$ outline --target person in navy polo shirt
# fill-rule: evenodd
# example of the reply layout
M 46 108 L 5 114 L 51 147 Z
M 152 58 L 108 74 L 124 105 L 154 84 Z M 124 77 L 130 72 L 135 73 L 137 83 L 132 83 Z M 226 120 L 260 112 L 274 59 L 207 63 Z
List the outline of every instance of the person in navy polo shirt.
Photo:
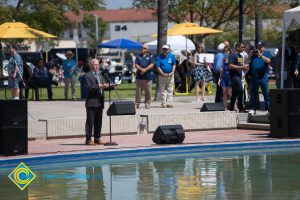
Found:
M 232 87 L 232 95 L 231 97 L 229 110 L 233 112 L 236 101 L 236 98 L 238 98 L 238 106 L 239 112 L 243 112 L 244 108 L 243 103 L 243 88 L 241 78 L 242 80 L 242 71 L 247 69 L 248 71 L 249 67 L 248 65 L 244 65 L 243 57 L 241 54 L 244 50 L 245 47 L 243 42 L 237 42 L 235 45 L 235 52 L 231 53 L 229 57 L 229 71 Z
M 149 48 L 147 45 L 143 45 L 141 54 L 136 57 L 135 66 L 137 70 L 136 75 L 136 95 L 135 100 L 136 108 L 139 108 L 141 101 L 141 94 L 143 89 L 145 92 L 145 108 L 148 109 L 150 108 L 151 98 L 151 94 L 152 84 L 153 74 L 152 69 L 154 65 L 154 56 L 148 53 Z
M 174 81 L 174 74 L 176 66 L 176 60 L 174 56 L 174 55 L 169 52 L 169 46 L 164 44 L 162 48 L 163 52 L 163 53 L 158 56 L 156 62 L 156 66 L 159 73 L 158 77 L 160 92 L 161 90 L 162 99 L 161 97 L 162 101 L 161 107 L 163 108 L 167 107 L 171 108 L 173 107 L 172 102 L 173 91 Z
M 257 100 L 258 91 L 259 87 L 261 88 L 264 98 L 265 109 L 269 111 L 270 104 L 268 84 L 268 74 L 269 70 L 268 66 L 271 60 L 271 56 L 270 52 L 265 51 L 265 43 L 263 42 L 259 42 L 256 47 L 256 50 L 252 50 L 249 54 L 250 59 L 250 63 L 251 85 L 251 110 L 248 112 L 251 114 L 255 114 L 256 110 L 256 107 L 258 103 Z

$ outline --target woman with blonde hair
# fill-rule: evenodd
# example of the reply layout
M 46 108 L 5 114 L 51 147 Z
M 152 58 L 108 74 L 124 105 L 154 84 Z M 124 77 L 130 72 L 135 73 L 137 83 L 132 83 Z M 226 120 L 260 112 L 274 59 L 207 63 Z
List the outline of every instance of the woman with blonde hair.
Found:
M 206 101 L 205 96 L 205 81 L 206 81 L 210 80 L 212 75 L 205 58 L 202 61 L 201 59 L 200 61 L 201 55 L 203 52 L 204 48 L 202 43 L 200 43 L 194 56 L 194 66 L 191 73 L 192 73 L 195 83 L 195 88 L 196 98 L 199 102 L 200 101 L 199 94 L 199 83 L 201 83 L 202 98 L 201 99 L 202 101 Z

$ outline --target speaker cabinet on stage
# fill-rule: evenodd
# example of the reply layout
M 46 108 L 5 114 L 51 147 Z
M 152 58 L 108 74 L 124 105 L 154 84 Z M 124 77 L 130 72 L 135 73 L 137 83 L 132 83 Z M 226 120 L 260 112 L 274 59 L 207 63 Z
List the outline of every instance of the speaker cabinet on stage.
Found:
M 287 89 L 280 89 L 270 90 L 270 97 L 271 101 L 270 110 L 270 137 L 276 137 L 280 138 L 289 137 L 300 137 L 300 89 L 295 89 L 289 88 Z
M 119 101 L 117 102 L 113 102 L 110 106 L 107 111 L 107 115 L 109 116 L 124 115 L 135 115 L 136 113 L 134 102 L 130 101 Z
M 224 104 L 222 103 L 204 103 L 200 111 L 201 112 L 217 111 L 224 111 Z
M 185 133 L 182 126 L 180 125 L 165 125 L 163 126 L 159 126 L 155 131 L 153 135 L 152 141 L 157 144 L 176 144 L 181 143 L 184 141 L 185 137 Z
M 0 100 L 0 154 L 5 155 L 13 155 L 28 154 L 28 131 L 27 108 L 27 100 Z
M 7 155 L 5 156 L 14 155 L 18 155 L 27 154 L 28 152 L 28 143 L 27 128 L 25 127 L 11 127 L 9 128 L 2 128 L 1 130 L 1 134 L 0 145 L 1 149 L 0 151 L 2 155 Z

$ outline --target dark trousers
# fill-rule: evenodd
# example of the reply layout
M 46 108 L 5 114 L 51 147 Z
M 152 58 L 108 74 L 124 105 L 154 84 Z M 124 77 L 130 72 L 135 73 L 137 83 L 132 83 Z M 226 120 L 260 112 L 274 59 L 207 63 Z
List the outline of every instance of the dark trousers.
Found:
M 298 77 L 294 76 L 293 79 L 293 88 L 300 88 L 300 78 L 298 74 Z
M 229 110 L 233 111 L 234 110 L 234 106 L 237 98 L 238 100 L 238 107 L 239 111 L 242 111 L 243 109 L 243 88 L 241 78 L 238 76 L 236 75 L 231 77 L 232 91 L 232 95 L 231 97 Z
M 216 92 L 215 99 L 215 103 L 220 102 L 222 102 L 222 86 L 220 86 L 218 85 L 218 81 L 220 77 L 220 73 L 219 71 L 215 71 L 213 73 L 214 79 L 215 79 L 217 84 L 216 85 Z
M 86 107 L 86 126 L 85 124 L 86 132 L 86 141 L 90 141 L 92 136 L 93 128 L 94 130 L 94 139 L 95 141 L 100 140 L 101 134 L 100 136 L 102 125 L 102 121 L 103 109 L 99 107 Z
M 265 110 L 269 110 L 270 104 L 269 92 L 268 85 L 268 74 L 267 74 L 262 78 L 260 78 L 253 76 L 251 80 L 251 100 L 251 109 L 256 110 L 257 110 L 257 105 L 260 103 L 258 102 L 257 101 L 258 91 L 259 87 L 261 88 L 264 98 Z
M 37 79 L 39 80 L 34 80 L 34 84 L 39 87 L 46 87 L 47 89 L 48 99 L 52 99 L 53 94 L 52 91 L 51 81 L 47 79 Z
M 29 81 L 26 85 L 25 92 L 25 99 L 28 99 L 29 91 L 29 89 L 33 89 L 35 93 L 35 99 L 38 100 L 39 100 L 39 92 L 37 84 L 36 86 L 35 83 L 33 81 Z

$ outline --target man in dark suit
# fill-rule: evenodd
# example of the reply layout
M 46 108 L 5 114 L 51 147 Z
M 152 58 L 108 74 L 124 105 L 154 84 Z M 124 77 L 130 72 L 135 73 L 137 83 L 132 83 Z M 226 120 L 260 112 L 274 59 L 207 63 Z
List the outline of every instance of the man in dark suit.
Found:
M 84 83 L 87 91 L 86 104 L 85 102 L 87 116 L 86 123 L 86 140 L 85 144 L 87 145 L 98 144 L 104 144 L 104 142 L 100 140 L 101 134 L 100 136 L 102 125 L 102 119 L 104 104 L 104 91 L 103 89 L 108 87 L 108 83 L 105 83 L 105 79 L 100 75 L 99 70 L 99 63 L 97 59 L 92 59 L 90 63 L 90 67 L 91 69 L 84 77 Z M 94 143 L 92 143 L 92 130 L 94 127 Z
M 287 69 L 288 73 L 287 78 L 287 87 L 290 88 L 295 87 L 297 78 L 295 78 L 294 72 L 294 68 L 297 56 L 297 54 L 293 45 L 287 36 L 286 40 L 285 57 L 285 62 Z

